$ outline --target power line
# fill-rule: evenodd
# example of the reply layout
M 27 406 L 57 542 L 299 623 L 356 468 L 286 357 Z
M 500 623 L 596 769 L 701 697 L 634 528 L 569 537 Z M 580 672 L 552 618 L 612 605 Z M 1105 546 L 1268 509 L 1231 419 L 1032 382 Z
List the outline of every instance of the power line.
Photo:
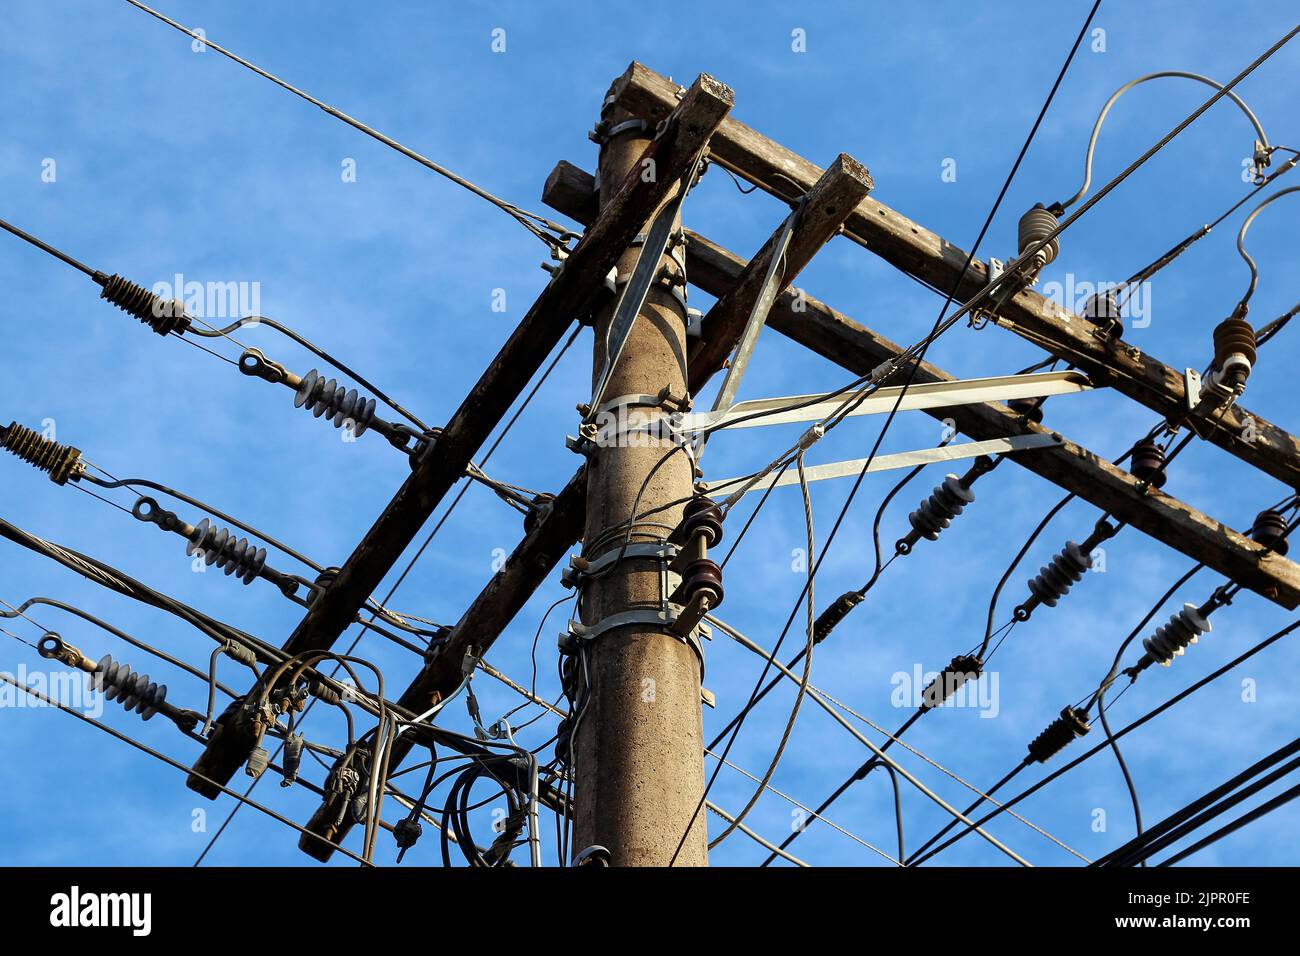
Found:
M 995 200 L 958 276 L 948 294 L 931 331 L 921 344 L 900 391 L 844 504 L 822 551 L 823 560 L 894 419 L 929 347 L 946 329 L 941 330 L 947 310 L 952 303 L 974 260 L 977 252 L 1037 132 L 1100 5 L 1101 0 L 1095 0 Z M 793 619 L 793 611 L 772 653 L 777 654 Z M 782 844 L 783 849 L 789 846 L 803 831 L 796 830 Z M 729 748 L 744 722 L 743 715 L 728 743 Z M 823 805 L 824 810 L 847 787 L 847 783 Z M 767 672 L 766 665 L 758 681 L 760 686 Z M 751 702 L 746 705 L 746 712 L 752 705 L 755 695 L 751 695 Z M 809 580 L 816 576 L 815 566 Z M 765 864 L 774 859 L 770 855 Z M 951 328 L 954 323 L 950 321 L 947 328 Z
M 296 96 L 319 108 L 326 113 L 404 155 L 503 210 L 533 234 L 553 247 L 562 248 L 567 239 L 575 236 L 563 226 L 537 214 L 529 212 L 492 194 L 481 187 L 421 154 L 257 66 L 202 35 L 184 26 L 137 0 L 126 0 L 133 6 L 206 46 Z M 557 234 L 553 236 L 547 235 L 538 225 Z

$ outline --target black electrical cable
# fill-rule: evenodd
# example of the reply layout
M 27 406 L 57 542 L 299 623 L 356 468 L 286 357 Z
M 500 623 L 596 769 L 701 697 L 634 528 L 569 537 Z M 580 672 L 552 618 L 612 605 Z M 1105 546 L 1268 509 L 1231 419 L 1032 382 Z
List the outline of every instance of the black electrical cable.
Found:
M 105 732 L 117 739 L 187 774 L 194 775 L 192 769 L 164 754 L 136 740 L 108 725 L 21 683 L 7 674 L 0 672 L 0 680 L 21 690 L 37 699 Z M 305 834 L 306 828 L 263 805 L 247 799 L 236 792 L 207 778 L 202 778 L 210 785 L 233 797 L 241 803 L 250 805 L 279 822 Z M 336 844 L 330 845 L 363 865 L 371 865 L 359 856 Z
M 1132 866 L 1175 842 L 1300 766 L 1300 757 L 1281 763 L 1300 752 L 1300 737 L 1267 755 L 1171 814 L 1144 834 L 1140 835 L 1090 864 L 1095 867 Z M 1271 775 L 1259 776 L 1272 769 Z
M 984 638 L 975 656 L 982 659 L 987 650 L 994 632 L 993 624 L 997 604 L 1002 591 L 1009 579 L 1034 543 L 1054 517 L 1075 497 L 1074 493 L 1069 493 L 1050 509 L 1031 533 L 998 582 L 990 598 L 985 634 Z
M 1140 837 L 1144 831 L 1139 796 L 1132 775 L 1115 738 L 1105 710 L 1105 691 L 1101 690 L 1096 699 L 1099 717 L 1105 734 L 1105 740 L 1113 751 L 1131 800 L 1134 814 L 1136 834 Z M 1145 860 L 1140 864 L 1145 867 Z
M 819 557 L 771 653 L 772 658 L 776 657 L 803 600 L 828 552 L 837 532 L 873 461 L 931 344 L 945 329 L 941 329 L 946 313 L 968 272 L 978 250 L 1014 178 L 1102 0 L 1095 1 L 1004 183 L 966 260 L 943 305 L 931 331 L 921 343 L 894 404 L 835 522 Z M 680 839 L 669 865 L 675 860 L 704 804 L 728 753 L 744 723 L 742 716 L 723 750 L 722 757 L 705 787 L 705 792 Z M 770 659 L 765 664 L 746 707 L 749 708 L 771 666 Z M 799 835 L 797 831 L 782 845 L 783 849 Z M 947 327 L 955 324 L 956 315 Z
M 880 543 L 880 525 L 885 511 L 893 499 L 925 466 L 921 465 L 911 470 L 902 480 L 898 482 L 884 498 L 876 513 L 873 523 L 873 538 L 876 560 L 875 570 L 866 583 L 856 593 L 863 597 L 872 588 L 889 562 L 883 561 Z M 783 676 L 779 674 L 771 679 L 744 709 L 738 712 L 716 736 L 707 748 L 711 750 L 717 747 L 729 732 L 782 681 Z M 775 484 L 766 490 L 755 512 L 751 514 L 728 554 L 728 559 L 737 546 Z M 785 666 L 792 670 L 805 657 L 806 649 L 800 649 Z M 778 474 L 784 473 L 787 464 Z M 727 563 L 724 557 L 723 566 Z
M 485 465 L 503 441 L 579 334 L 583 328 L 579 325 L 570 336 L 497 436 L 481 460 L 481 465 Z M 389 589 L 380 605 L 387 605 L 472 485 L 466 480 L 453 500 Z M 237 803 L 214 834 L 192 865 L 196 867 L 200 865 L 207 854 L 226 830 L 243 803 Z M 372 612 L 369 622 L 361 622 L 362 628 L 348 648 L 345 656 L 350 656 L 354 652 L 365 632 L 374 622 L 378 612 Z M 300 719 L 300 723 L 305 720 L 315 703 L 316 698 L 311 698 Z M 244 794 L 250 794 L 260 781 L 260 776 L 252 781 Z M 339 669 L 336 664 L 331 676 L 336 675 Z
M 1121 644 L 1111 671 L 1103 681 L 1098 691 L 1093 695 L 1084 711 L 1087 712 L 1113 680 L 1124 650 L 1142 631 L 1158 611 L 1178 589 L 1184 585 L 1203 565 L 1198 564 L 1178 579 L 1157 601 Z M 1140 829 L 1141 825 L 1136 793 L 1132 788 L 1131 780 L 1115 739 L 1103 714 L 1103 725 L 1106 735 L 1106 741 L 1116 754 L 1126 781 L 1129 787 Z M 947 823 L 921 846 L 913 855 L 917 857 L 953 829 L 959 821 L 954 820 Z M 1032 761 L 1025 760 L 990 790 L 985 793 L 990 797 Z M 985 801 L 982 797 L 973 803 L 963 812 L 967 817 Z
M 1275 810 L 1300 796 L 1300 785 L 1297 785 L 1262 804 L 1189 847 L 1168 858 L 1156 865 L 1163 867 L 1172 865 L 1194 854 L 1243 827 Z
M 413 160 L 503 210 L 531 233 L 554 247 L 562 247 L 565 240 L 578 237 L 559 224 L 492 195 L 488 191 L 343 112 L 317 99 L 219 45 L 203 35 L 202 44 L 322 110 L 326 113 Z M 131 5 L 192 38 L 196 36 L 195 32 L 137 0 L 127 0 Z M 542 232 L 539 225 L 558 234 L 558 238 Z
M 1202 688 L 1288 635 L 1300 627 L 1300 619 L 1277 631 L 1245 652 L 1173 696 L 1118 731 L 1112 736 L 1117 740 L 1137 729 Z M 916 852 L 908 865 L 919 865 L 988 822 L 1002 812 L 1016 805 L 1067 772 L 1108 747 L 1108 741 L 1103 741 L 1088 751 L 1054 771 L 970 825 L 941 845 L 922 856 Z

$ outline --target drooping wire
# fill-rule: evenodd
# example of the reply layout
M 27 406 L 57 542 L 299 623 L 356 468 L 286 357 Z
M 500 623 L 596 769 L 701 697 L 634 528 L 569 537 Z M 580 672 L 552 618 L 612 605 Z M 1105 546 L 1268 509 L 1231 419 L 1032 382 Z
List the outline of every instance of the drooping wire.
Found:
M 215 51 L 368 136 L 404 155 L 501 209 L 531 233 L 552 247 L 563 248 L 569 238 L 579 238 L 561 225 L 497 197 L 481 187 L 421 154 L 294 86 L 216 43 L 204 35 L 197 33 L 137 0 L 126 0 L 133 6 Z M 542 229 L 549 230 L 557 235 L 550 235 Z

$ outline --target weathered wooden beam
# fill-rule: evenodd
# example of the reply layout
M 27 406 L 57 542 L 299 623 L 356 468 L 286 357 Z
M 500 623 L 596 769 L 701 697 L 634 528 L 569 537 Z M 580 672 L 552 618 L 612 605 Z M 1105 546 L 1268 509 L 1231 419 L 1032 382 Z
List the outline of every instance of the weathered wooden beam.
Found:
M 794 225 L 781 263 L 777 289 L 783 292 L 823 246 L 839 231 L 850 212 L 871 191 L 872 179 L 864 166 L 846 154 L 840 154 L 806 194 L 803 207 Z M 693 396 L 725 362 L 743 332 L 751 310 L 761 293 L 765 278 L 782 233 L 778 228 L 704 317 L 701 338 L 691 354 L 690 392 Z
M 673 194 L 733 104 L 733 91 L 712 77 L 702 74 L 682 97 L 641 162 L 626 178 L 488 367 L 399 491 L 345 562 L 335 580 L 317 596 L 307 614 L 283 646 L 291 654 L 330 647 L 353 622 L 369 596 L 374 592 L 495 428 L 658 206 Z M 194 765 L 196 773 L 225 784 L 247 756 L 244 735 L 222 733 L 212 741 Z M 653 175 L 646 175 L 645 161 L 653 162 Z
M 1184 408 L 1185 390 L 1182 374 L 1130 345 L 1094 336 L 1092 325 L 1029 288 L 1016 294 L 1000 311 L 1000 324 L 1089 374 L 1099 384 L 1106 384 L 1163 416 L 1179 416 Z M 895 266 L 947 292 L 961 277 L 968 253 L 869 196 L 861 201 L 845 223 L 845 234 Z M 821 174 L 821 168 L 730 117 L 710 141 L 710 159 L 787 202 L 809 189 Z M 1221 415 L 1197 422 L 1198 431 L 1214 444 L 1290 486 L 1300 488 L 1300 439 L 1240 406 L 1232 406 Z M 653 123 L 664 116 L 677 101 L 680 87 L 635 61 L 612 88 L 618 104 Z M 989 283 L 985 265 L 976 260 L 955 293 L 963 303 Z M 1212 351 L 1208 329 L 1205 337 L 1206 355 Z
M 1153 489 L 1143 494 L 1136 478 L 1083 447 L 1067 441 L 1060 446 L 1010 456 L 1012 460 L 1184 554 L 1209 566 L 1288 609 L 1300 605 L 1300 567 L 1277 554 L 1267 554 L 1249 538 L 1178 500 Z M 788 290 L 778 298 L 769 315 L 768 326 L 855 374 L 864 374 L 903 351 L 902 347 L 810 296 Z M 690 281 L 711 294 L 721 296 L 733 288 L 747 267 L 743 258 L 687 229 L 687 264 Z M 938 420 L 952 419 L 960 431 L 978 440 L 1045 431 L 1000 403 L 925 410 Z M 582 222 L 583 197 L 595 187 L 591 175 L 562 161 L 549 177 L 545 200 L 555 209 Z M 918 383 L 952 380 L 952 375 L 925 361 L 912 379 Z

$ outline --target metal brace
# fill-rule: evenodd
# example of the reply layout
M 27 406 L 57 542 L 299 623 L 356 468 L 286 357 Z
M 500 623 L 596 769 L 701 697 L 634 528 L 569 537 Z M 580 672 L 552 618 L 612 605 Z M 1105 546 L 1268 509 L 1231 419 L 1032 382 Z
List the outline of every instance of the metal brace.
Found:
M 644 131 L 648 125 L 644 119 L 633 118 L 614 124 L 610 124 L 603 120 L 599 121 L 588 135 L 589 139 L 598 145 L 604 145 L 611 138 L 629 130 Z
M 612 547 L 595 559 L 589 560 L 576 555 L 570 556 L 570 566 L 562 572 L 561 582 L 567 589 L 581 586 L 583 578 L 598 574 L 621 560 L 641 558 L 654 559 L 664 563 L 665 568 L 676 558 L 680 550 L 679 545 L 666 541 L 630 542 L 624 547 Z M 669 594 L 669 590 L 665 589 L 662 593 Z
M 661 630 L 666 634 L 687 644 L 697 656 L 702 684 L 705 674 L 705 661 L 701 639 L 712 640 L 712 628 L 703 618 L 685 633 L 679 633 L 674 628 L 681 610 L 680 606 L 670 604 L 660 609 L 632 609 L 611 615 L 591 625 L 585 625 L 578 621 L 570 620 L 567 631 L 559 634 L 558 647 L 561 653 L 566 655 L 574 653 L 581 643 L 593 642 L 604 634 L 619 627 L 634 625 L 647 625 Z M 716 696 L 701 685 L 701 701 L 709 707 L 716 707 Z
M 1190 413 L 1194 411 L 1200 403 L 1201 397 L 1201 377 L 1199 372 L 1193 368 L 1189 367 L 1184 371 L 1185 403 L 1186 410 Z
M 760 292 L 753 303 L 726 375 L 714 404 L 714 411 L 725 411 L 731 408 L 762 329 L 775 300 L 782 275 L 779 267 L 784 260 L 794 228 L 806 204 L 806 196 L 801 198 L 786 219 L 771 253 Z M 698 454 L 702 454 L 705 446 L 701 445 Z
M 691 409 L 690 395 L 675 396 L 669 387 L 665 386 L 655 395 L 643 394 L 627 394 L 605 401 L 593 410 L 588 404 L 579 404 L 576 409 L 584 417 L 577 436 L 566 436 L 566 447 L 578 454 L 589 456 L 598 448 L 601 431 L 598 422 L 602 417 L 610 412 L 626 408 L 657 408 L 667 413 L 664 417 L 640 423 L 607 438 L 613 438 L 633 432 L 647 432 L 662 431 L 666 424 L 670 435 L 680 435 L 680 417 Z
M 628 339 L 633 325 L 643 306 L 651 285 L 659 278 L 659 261 L 670 249 L 684 242 L 684 235 L 680 229 L 674 230 L 673 225 L 688 193 L 698 167 L 704 158 L 702 154 L 691 163 L 680 180 L 680 187 L 675 195 L 662 206 L 655 215 L 630 278 L 619 297 L 613 318 L 607 331 L 605 361 L 590 403 L 591 408 L 598 406 Z M 679 301 L 686 309 L 684 293 Z M 677 286 L 672 286 L 673 290 L 680 291 Z

